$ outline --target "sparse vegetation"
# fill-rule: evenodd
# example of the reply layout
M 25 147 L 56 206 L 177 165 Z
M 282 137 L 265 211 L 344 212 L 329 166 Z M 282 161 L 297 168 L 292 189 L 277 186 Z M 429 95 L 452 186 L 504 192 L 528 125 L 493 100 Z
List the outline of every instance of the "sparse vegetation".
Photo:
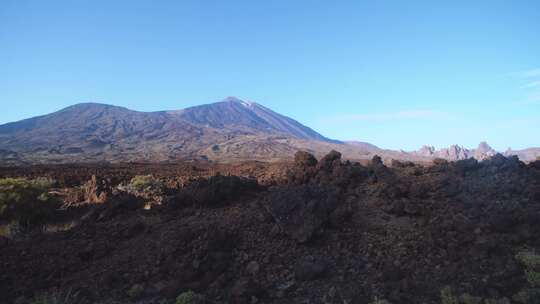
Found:
M 184 292 L 177 297 L 175 303 L 176 304 L 195 304 L 195 303 L 197 296 L 193 291 L 186 291 L 188 292 Z
M 479 304 L 483 303 L 483 299 L 481 297 L 473 296 L 468 293 L 464 293 L 459 296 L 453 293 L 451 287 L 447 286 L 441 290 L 441 303 L 444 304 Z M 488 299 L 484 299 L 485 303 L 499 303 L 498 300 Z
M 158 179 L 151 175 L 137 175 L 130 180 L 129 187 L 137 191 L 152 190 L 159 190 L 163 188 L 163 183 Z
M 540 303 L 540 255 L 532 250 L 524 250 L 515 255 L 516 259 L 524 268 L 525 277 L 529 285 L 524 288 L 512 297 L 513 300 L 518 303 L 530 304 L 531 303 Z
M 0 180 L 0 219 L 17 223 L 22 229 L 26 229 L 41 225 L 52 215 L 58 206 L 58 202 L 48 194 L 48 190 L 54 182 L 46 178 L 39 178 L 31 180 L 22 178 L 5 178 Z
M 532 287 L 540 287 L 540 255 L 535 253 L 534 251 L 521 251 L 516 255 L 516 259 L 525 267 L 524 271 L 525 271 L 526 278 L 529 283 Z
M 446 287 L 444 287 L 441 291 L 441 303 L 444 304 L 459 304 L 459 300 L 457 296 L 454 295 L 450 287 L 448 286 Z
M 144 286 L 140 284 L 134 284 L 127 292 L 128 296 L 131 298 L 137 298 L 141 296 L 144 292 Z
M 70 289 L 66 291 L 57 291 L 50 293 L 44 294 L 37 296 L 28 302 L 28 304 L 83 304 L 88 303 L 80 297 L 78 292 L 74 292 Z
M 467 293 L 465 293 L 460 296 L 460 303 L 467 304 L 481 304 L 482 302 L 482 298 L 473 296 Z

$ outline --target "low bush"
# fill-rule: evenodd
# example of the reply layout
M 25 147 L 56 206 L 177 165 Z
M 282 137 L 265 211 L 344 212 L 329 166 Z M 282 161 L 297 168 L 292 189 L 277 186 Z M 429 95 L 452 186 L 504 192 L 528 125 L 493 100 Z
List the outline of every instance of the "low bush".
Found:
M 156 178 L 151 175 L 137 175 L 131 179 L 129 184 L 128 186 L 134 190 L 138 191 L 153 190 L 159 190 L 163 189 L 163 184 L 160 180 Z
M 196 298 L 196 294 L 192 291 L 188 291 L 179 295 L 176 299 L 175 304 L 194 304 L 195 298 Z
M 450 287 L 447 286 L 442 289 L 440 293 L 441 299 L 441 303 L 444 304 L 459 304 L 459 300 L 457 296 L 454 295 Z
M 71 289 L 66 291 L 57 291 L 50 293 L 44 294 L 37 296 L 28 302 L 28 304 L 83 304 L 88 303 L 79 296 L 78 292 L 72 292 Z
M 525 276 L 531 287 L 540 287 L 540 255 L 535 253 L 534 251 L 520 251 L 516 256 L 516 258 L 524 267 Z
M 540 255 L 533 250 L 523 250 L 518 252 L 515 257 L 518 262 L 522 265 L 528 285 L 523 287 L 519 292 L 515 294 L 512 298 L 516 303 L 531 304 L 540 304 Z
M 38 178 L 33 180 L 21 178 L 5 178 L 0 180 L 0 219 L 6 221 L 15 221 L 22 229 L 30 228 L 37 225 L 38 226 L 43 224 L 53 215 L 55 210 L 59 207 L 59 202 L 48 194 L 48 190 L 53 184 L 52 180 L 45 178 Z
M 195 293 L 196 292 L 190 291 L 186 291 L 188 292 L 184 292 L 177 297 L 175 303 L 176 304 L 201 304 L 206 303 L 205 298 L 203 295 Z
M 442 289 L 440 293 L 441 297 L 441 304 L 470 304 L 493 303 L 500 303 L 495 299 L 482 299 L 482 297 L 473 296 L 468 293 L 464 293 L 459 296 L 455 294 L 449 286 L 447 286 Z

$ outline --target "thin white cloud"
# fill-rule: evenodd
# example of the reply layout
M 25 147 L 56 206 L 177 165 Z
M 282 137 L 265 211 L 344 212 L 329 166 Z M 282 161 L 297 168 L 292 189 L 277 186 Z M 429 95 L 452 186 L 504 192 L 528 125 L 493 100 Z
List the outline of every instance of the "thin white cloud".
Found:
M 512 76 L 522 78 L 529 78 L 540 77 L 540 68 L 536 68 L 534 69 L 526 70 L 513 73 L 511 73 Z
M 522 106 L 529 105 L 533 105 L 540 104 L 540 68 L 536 68 L 513 73 L 510 74 L 512 77 L 521 79 L 522 82 L 528 81 L 519 87 L 521 89 L 526 90 L 525 98 L 519 101 L 514 102 L 513 104 Z
M 539 103 L 540 101 L 540 92 L 536 92 L 538 93 L 529 96 L 528 100 L 532 102 Z
M 524 100 L 513 103 L 516 105 L 533 105 L 540 104 L 540 91 L 539 93 L 533 94 L 529 96 Z
M 395 120 L 420 119 L 433 119 L 448 118 L 449 114 L 444 112 L 429 110 L 405 110 L 407 111 L 388 112 L 382 113 L 360 114 L 350 114 L 338 115 L 330 117 L 326 120 L 333 122 L 375 122 Z
M 536 88 L 540 88 L 540 80 L 536 81 L 533 81 L 526 84 L 520 87 L 520 88 L 525 89 Z

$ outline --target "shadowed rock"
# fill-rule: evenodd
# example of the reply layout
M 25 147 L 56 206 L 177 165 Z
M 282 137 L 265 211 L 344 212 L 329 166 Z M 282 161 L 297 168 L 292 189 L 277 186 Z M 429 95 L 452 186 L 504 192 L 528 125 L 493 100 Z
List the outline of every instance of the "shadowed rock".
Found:
M 313 185 L 303 185 L 299 186 L 289 186 L 279 188 L 269 193 L 263 200 L 263 205 L 286 234 L 301 243 L 307 242 L 311 240 L 318 230 L 325 227 L 328 221 L 330 213 L 336 208 L 339 196 L 337 189 L 329 187 L 325 187 Z
M 299 151 L 295 153 L 294 160 L 295 166 L 300 167 L 311 167 L 316 166 L 318 162 L 316 158 L 311 154 L 307 152 L 303 151 Z

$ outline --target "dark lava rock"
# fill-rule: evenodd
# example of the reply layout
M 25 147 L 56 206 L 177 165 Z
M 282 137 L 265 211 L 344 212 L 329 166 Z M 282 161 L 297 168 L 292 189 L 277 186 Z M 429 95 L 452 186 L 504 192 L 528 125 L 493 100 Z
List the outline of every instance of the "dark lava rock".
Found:
M 9 238 L 1 236 L 0 237 L 0 248 L 7 246 L 10 242 Z
M 307 152 L 302 151 L 298 151 L 294 156 L 294 160 L 295 166 L 300 167 L 311 167 L 316 166 L 318 162 L 316 158 L 311 154 Z
M 303 184 L 308 182 L 317 174 L 318 170 L 318 162 L 316 158 L 312 155 L 306 152 L 300 151 L 295 154 L 295 160 L 294 167 L 287 172 L 288 183 L 293 184 Z
M 343 223 L 349 221 L 351 218 L 353 214 L 353 207 L 352 207 L 355 200 L 355 198 L 353 197 L 349 197 L 346 201 L 347 202 L 339 204 L 337 208 L 333 211 L 330 213 L 329 220 L 333 227 L 338 227 L 342 226 Z
M 319 169 L 325 171 L 330 172 L 334 169 L 333 168 L 341 164 L 341 160 L 342 154 L 334 150 L 333 150 L 330 152 L 319 161 L 318 166 Z
M 146 228 L 146 225 L 142 222 L 137 222 L 130 225 L 122 232 L 122 236 L 127 239 L 134 237 L 142 233 L 143 233 Z
M 244 278 L 241 278 L 235 282 L 231 290 L 231 296 L 236 303 L 249 303 L 250 299 L 262 293 L 259 285 L 254 281 L 250 278 Z
M 295 276 L 297 280 L 302 281 L 308 281 L 317 279 L 322 277 L 326 274 L 327 270 L 328 264 L 324 259 L 310 256 L 304 258 L 297 262 L 294 269 L 295 271 Z
M 538 170 L 540 170 L 540 159 L 538 159 L 535 161 L 530 163 L 529 166 Z
M 259 272 L 260 268 L 259 264 L 255 261 L 251 261 L 246 267 L 246 273 L 250 274 L 251 275 L 255 275 Z
M 371 166 L 379 166 L 383 165 L 383 162 L 380 156 L 376 155 L 374 155 L 370 163 Z
M 141 198 L 136 197 L 132 195 L 124 193 L 108 198 L 107 202 L 99 206 L 101 211 L 98 215 L 97 220 L 107 220 L 124 213 L 124 212 L 138 210 L 144 208 L 145 201 Z
M 221 206 L 228 201 L 248 192 L 253 190 L 257 190 L 259 186 L 256 180 L 249 179 L 236 176 L 213 176 L 207 179 L 199 179 L 189 184 L 180 195 L 180 200 L 187 200 L 201 206 L 214 207 Z
M 467 158 L 469 159 L 460 160 L 454 163 L 454 165 L 456 168 L 462 172 L 465 172 L 477 169 L 478 167 L 479 169 L 479 162 L 474 158 Z
M 447 166 L 449 164 L 448 160 L 441 158 L 436 158 L 433 160 L 433 164 L 436 166 Z
M 298 186 L 286 186 L 277 188 L 270 192 L 263 200 L 263 205 L 286 234 L 302 243 L 309 241 L 317 231 L 325 226 L 329 218 L 329 214 L 336 209 L 339 197 L 339 193 L 336 188 L 313 185 L 302 185 Z
M 414 162 L 408 161 L 401 161 L 393 159 L 391 161 L 391 167 L 394 168 L 402 168 L 415 167 L 415 166 Z M 380 160 L 380 157 L 379 158 Z

